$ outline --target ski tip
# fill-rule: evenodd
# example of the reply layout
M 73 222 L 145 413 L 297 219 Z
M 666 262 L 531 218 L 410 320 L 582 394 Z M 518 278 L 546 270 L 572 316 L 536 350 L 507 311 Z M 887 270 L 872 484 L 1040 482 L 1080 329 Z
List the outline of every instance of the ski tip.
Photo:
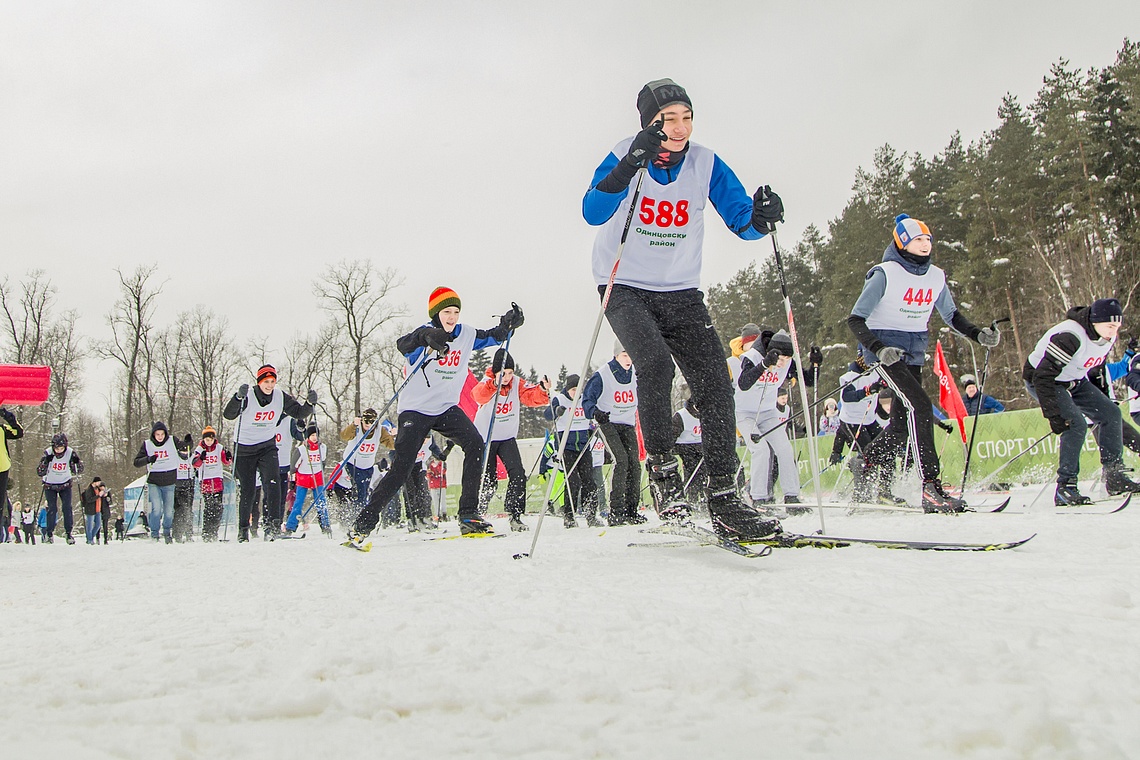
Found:
M 531 557 L 530 554 L 525 552 L 521 552 L 513 555 L 513 559 L 517 560 Z
M 999 513 L 1003 511 L 1008 507 L 1011 502 L 1011 497 L 1007 497 L 997 508 L 990 510 L 991 513 Z
M 1132 498 L 1134 494 L 1129 493 L 1121 504 L 1110 512 L 1108 514 L 1113 514 L 1121 511 L 1128 507 Z

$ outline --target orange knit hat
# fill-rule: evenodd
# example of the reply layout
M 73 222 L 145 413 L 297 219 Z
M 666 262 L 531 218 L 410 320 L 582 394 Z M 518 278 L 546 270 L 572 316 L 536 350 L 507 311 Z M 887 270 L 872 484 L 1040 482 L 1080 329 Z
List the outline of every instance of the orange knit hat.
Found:
M 442 286 L 436 288 L 429 297 L 428 308 L 428 312 L 429 318 L 434 318 L 441 311 L 446 308 L 453 306 L 457 308 L 461 308 L 461 302 L 459 297 L 454 290 Z

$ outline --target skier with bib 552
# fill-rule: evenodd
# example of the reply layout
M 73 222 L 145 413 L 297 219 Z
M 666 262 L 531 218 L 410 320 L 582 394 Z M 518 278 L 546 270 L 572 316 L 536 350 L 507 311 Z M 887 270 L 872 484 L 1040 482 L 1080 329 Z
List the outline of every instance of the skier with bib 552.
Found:
M 760 538 L 780 531 L 779 521 L 764 517 L 739 499 L 733 482 L 737 467 L 733 396 L 721 344 L 708 313 L 700 287 L 705 206 L 711 203 L 728 227 L 743 240 L 760 240 L 783 218 L 782 200 L 765 186 L 750 197 L 731 169 L 710 149 L 689 141 L 693 130 L 692 103 L 685 89 L 668 78 L 646 83 L 636 98 L 642 131 L 618 143 L 597 168 L 583 200 L 583 216 L 589 224 L 600 227 L 593 248 L 593 273 L 600 292 L 604 294 L 624 235 L 638 169 L 646 169 L 606 309 L 608 323 L 631 356 L 639 374 L 639 410 L 648 456 L 651 495 L 659 516 L 686 521 L 688 508 L 673 446 L 671 393 L 675 362 L 688 382 L 694 402 L 702 414 L 702 444 L 709 481 L 709 508 L 715 530 L 727 539 Z
M 893 388 L 903 403 L 893 405 L 890 426 L 872 442 L 865 453 L 865 475 L 891 479 L 896 458 L 903 453 L 913 429 L 922 477 L 922 508 L 928 512 L 959 512 L 967 509 L 964 500 L 947 495 L 940 480 L 940 464 L 933 438 L 932 402 L 921 386 L 921 372 L 928 346 L 928 325 L 932 310 L 937 309 L 943 320 L 955 330 L 988 349 L 997 346 L 1001 335 L 993 328 L 978 328 L 957 309 L 943 270 L 931 263 L 933 240 L 929 226 L 902 213 L 894 220 L 893 239 L 885 249 L 882 260 L 868 271 L 861 293 L 846 322 L 859 342 L 859 350 L 868 364 L 877 359 L 878 371 L 886 384 Z

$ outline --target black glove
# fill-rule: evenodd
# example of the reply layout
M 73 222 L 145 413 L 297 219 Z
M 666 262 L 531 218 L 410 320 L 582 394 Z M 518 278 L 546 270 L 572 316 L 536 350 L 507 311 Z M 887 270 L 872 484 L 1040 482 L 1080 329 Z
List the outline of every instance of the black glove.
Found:
M 1131 352 L 1136 353 L 1140 348 L 1140 337 L 1134 337 L 1130 338 L 1126 346 L 1126 349 Z
M 156 462 L 158 457 L 157 453 L 156 453 L 149 456 L 147 461 L 152 464 Z
M 1050 428 L 1053 433 L 1059 435 L 1063 434 L 1070 427 L 1070 423 L 1068 419 L 1060 416 L 1050 417 L 1049 420 Z
M 841 453 L 837 452 L 833 452 L 829 459 L 829 465 L 835 465 L 839 464 L 843 461 L 843 457 Z
M 766 232 L 774 231 L 776 223 L 784 221 L 784 211 L 782 201 L 778 195 L 771 191 L 770 186 L 766 185 L 759 188 L 753 196 L 754 201 L 752 219 L 752 226 L 759 231 Z
M 193 442 L 193 438 L 191 434 L 186 433 L 183 439 L 183 443 L 184 447 L 189 447 Z
M 812 345 L 809 351 L 808 360 L 809 364 L 817 366 L 821 365 L 823 361 L 823 356 L 821 347 Z
M 5 408 L 0 408 L 0 416 L 11 425 L 16 425 L 16 418 L 13 412 Z
M 610 422 L 610 413 L 603 411 L 599 409 L 596 409 L 593 415 L 593 419 L 599 424 L 606 424 Z
M 764 363 L 766 367 L 775 366 L 778 362 L 780 356 L 778 351 L 773 348 L 768 351 L 764 358 Z
M 955 430 L 952 424 L 945 420 L 935 420 L 938 425 L 945 433 L 951 433 Z
M 668 138 L 662 129 L 663 121 L 656 121 L 637 134 L 634 138 L 626 155 L 623 160 L 634 166 L 639 168 L 648 166 L 662 151 L 661 145 Z
M 235 396 L 240 400 L 244 400 L 247 396 L 249 389 L 249 385 L 244 383 L 239 386 L 239 388 Z
M 750 435 L 751 442 L 755 444 L 760 442 L 762 437 L 759 433 L 754 433 Z
M 314 405 L 317 403 L 318 397 L 317 393 L 314 389 L 310 389 L 307 394 L 306 400 L 309 405 Z
M 445 330 L 441 328 L 432 327 L 424 329 L 421 336 L 428 347 L 437 352 L 442 354 L 448 352 L 448 341 L 451 340 L 451 335 Z
M 503 315 L 500 320 L 500 328 L 508 330 L 515 330 L 522 326 L 524 322 L 524 316 L 522 311 L 517 304 L 512 303 L 512 308 Z

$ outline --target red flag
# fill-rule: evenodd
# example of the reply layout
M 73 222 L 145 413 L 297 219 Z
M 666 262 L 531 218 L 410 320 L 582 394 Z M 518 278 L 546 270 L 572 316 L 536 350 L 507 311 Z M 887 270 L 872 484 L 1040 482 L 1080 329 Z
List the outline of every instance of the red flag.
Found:
M 39 406 L 47 400 L 49 395 L 51 370 L 49 366 L 9 365 L 0 365 L 0 404 L 6 403 L 14 405 Z
M 963 443 L 967 442 L 964 424 L 967 412 L 946 361 L 940 341 L 937 341 L 934 364 L 934 370 L 939 380 L 939 404 L 947 412 L 949 416 L 957 420 Z

